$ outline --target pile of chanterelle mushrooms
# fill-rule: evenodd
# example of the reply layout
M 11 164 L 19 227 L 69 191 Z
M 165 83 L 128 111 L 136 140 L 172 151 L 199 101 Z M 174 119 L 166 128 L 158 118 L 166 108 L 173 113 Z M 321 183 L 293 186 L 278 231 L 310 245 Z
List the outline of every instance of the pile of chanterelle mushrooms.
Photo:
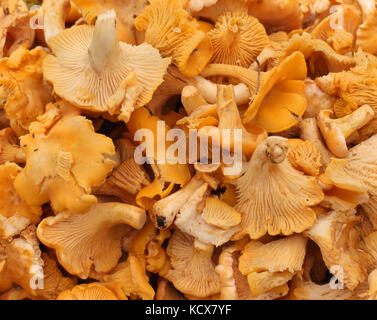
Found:
M 74 300 L 177 299 L 376 299 L 377 293 L 377 5 L 375 0 L 48 0 L 41 1 L 0 0 L 0 299 L 70 299 Z M 167 136 L 170 129 L 180 129 L 188 139 L 193 129 L 206 133 L 213 146 L 234 156 L 241 145 L 241 171 L 237 174 L 227 174 L 228 164 L 223 161 L 203 163 L 200 158 L 178 164 L 157 161 L 159 149 L 149 153 L 149 162 L 141 165 L 134 156 L 138 149 L 160 139 L 162 122 L 162 140 L 172 146 Z M 152 139 L 134 139 L 141 128 L 153 133 Z M 231 132 L 231 143 L 223 145 L 224 131 Z M 220 134 L 219 140 L 209 134 L 213 131 Z

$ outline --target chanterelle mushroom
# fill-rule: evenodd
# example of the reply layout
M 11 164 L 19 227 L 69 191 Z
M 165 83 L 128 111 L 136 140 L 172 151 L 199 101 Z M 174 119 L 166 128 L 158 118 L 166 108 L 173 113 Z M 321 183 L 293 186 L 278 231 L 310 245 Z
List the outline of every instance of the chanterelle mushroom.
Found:
M 247 275 L 250 289 L 253 296 L 258 296 L 271 290 L 277 287 L 286 286 L 288 281 L 292 279 L 293 275 L 302 270 L 306 251 L 307 238 L 300 235 L 294 235 L 264 244 L 258 241 L 252 241 L 245 246 L 239 259 L 239 269 L 243 275 Z
M 125 85 L 125 90 L 121 91 L 122 97 L 115 96 L 118 106 L 125 105 L 132 110 L 126 110 L 129 114 L 125 121 L 127 122 L 130 114 L 133 110 L 148 103 L 157 87 L 161 84 L 167 67 L 170 63 L 170 59 L 162 59 L 157 49 L 145 43 L 139 46 L 133 46 L 125 43 L 119 42 L 116 31 L 116 21 L 115 12 L 111 10 L 99 16 L 95 26 L 83 25 L 77 26 L 64 30 L 57 36 L 50 40 L 49 45 L 54 55 L 50 55 L 45 59 L 43 68 L 45 78 L 54 85 L 54 91 L 62 98 L 78 107 L 89 110 L 102 112 L 113 108 L 114 96 L 119 94 L 118 89 Z M 132 70 L 136 75 L 136 85 L 138 89 L 136 98 L 130 97 L 134 94 L 126 89 L 134 90 L 131 78 L 125 79 L 132 76 Z M 129 105 L 131 98 L 133 103 Z
M 66 211 L 58 214 L 57 216 L 45 218 L 38 226 L 37 233 L 39 240 L 47 246 L 56 250 L 58 260 L 67 271 L 85 280 L 88 276 L 92 267 L 98 272 L 106 273 L 112 270 L 116 266 L 118 261 L 122 254 L 121 249 L 121 240 L 131 227 L 137 229 L 141 229 L 146 221 L 146 215 L 145 210 L 134 206 L 121 203 L 100 203 L 92 206 L 88 212 L 82 215 L 76 215 Z
M 136 29 L 140 31 L 145 30 L 145 41 L 158 49 L 163 57 L 172 57 L 172 61 L 184 75 L 191 77 L 199 74 L 210 60 L 213 53 L 211 42 L 207 34 L 201 30 L 198 21 L 189 16 L 188 12 L 183 9 L 182 0 L 151 0 L 149 5 L 143 11 L 135 20 Z
M 99 283 L 92 283 L 88 284 L 84 284 L 78 285 L 73 288 L 69 290 L 66 290 L 60 293 L 56 300 L 127 300 L 126 297 L 117 290 L 116 291 L 112 290 L 113 288 L 103 285 Z
M 309 177 L 294 169 L 286 157 L 288 150 L 287 139 L 279 137 L 269 137 L 257 147 L 247 167 L 244 175 L 235 181 L 238 193 L 238 199 L 236 208 L 242 215 L 241 230 L 238 237 L 248 234 L 253 239 L 257 239 L 266 234 L 274 235 L 281 234 L 288 235 L 301 232 L 313 225 L 317 216 L 310 207 L 321 202 L 324 196 L 323 192 L 313 177 Z
M 256 58 L 265 47 L 268 46 L 270 41 L 262 24 L 255 18 L 246 14 L 245 12 L 240 11 L 238 12 L 226 12 L 218 18 L 214 29 L 211 30 L 208 34 L 211 40 L 214 50 L 214 54 L 210 62 L 237 65 L 247 68 L 254 62 Z
M 263 127 L 269 132 L 276 132 L 283 131 L 292 127 L 298 122 L 297 117 L 301 117 L 305 112 L 307 105 L 305 94 L 305 88 L 304 81 L 307 75 L 307 68 L 304 56 L 301 52 L 295 52 L 284 60 L 276 67 L 267 73 L 263 80 L 260 90 L 257 94 L 245 113 L 243 120 L 244 124 L 251 123 L 259 125 Z
M 185 294 L 192 295 L 204 298 L 216 294 L 220 292 L 220 280 L 215 270 L 215 266 L 212 260 L 212 255 L 214 246 L 202 243 L 196 240 L 190 236 L 177 230 L 170 239 L 167 249 L 167 253 L 170 258 L 172 267 L 166 275 L 165 277 L 180 291 Z
M 336 267 L 335 275 L 338 279 L 343 280 L 344 285 L 350 290 L 354 290 L 359 283 L 363 283 L 366 279 L 369 260 L 367 253 L 361 249 L 358 230 L 354 228 L 355 224 L 359 219 L 353 212 L 343 213 L 333 211 L 328 214 L 319 216 L 313 227 L 303 233 L 312 239 L 320 247 L 323 258 L 329 270 Z M 337 273 L 339 272 L 343 272 L 343 276 Z M 339 265 L 343 269 L 339 270 Z
M 67 209 L 74 213 L 82 213 L 87 211 L 92 204 L 96 203 L 96 198 L 91 194 L 91 187 L 99 185 L 103 183 L 107 175 L 112 169 L 115 163 L 111 158 L 115 153 L 115 148 L 111 139 L 103 135 L 95 133 L 91 121 L 80 115 L 79 110 L 65 102 L 61 101 L 55 104 L 48 104 L 46 113 L 39 117 L 39 121 L 32 123 L 29 134 L 22 137 L 20 143 L 27 159 L 25 167 L 17 177 L 15 181 L 15 187 L 19 195 L 28 205 L 39 206 L 49 201 L 57 212 Z

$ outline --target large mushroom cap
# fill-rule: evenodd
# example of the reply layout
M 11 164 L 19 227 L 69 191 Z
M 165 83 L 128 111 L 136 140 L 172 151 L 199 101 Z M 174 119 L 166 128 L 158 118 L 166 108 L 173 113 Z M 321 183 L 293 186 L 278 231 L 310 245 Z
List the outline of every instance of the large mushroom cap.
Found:
M 244 175 L 235 181 L 238 191 L 238 199 L 236 208 L 242 215 L 240 236 L 247 234 L 253 239 L 257 239 L 266 234 L 274 235 L 281 234 L 288 235 L 301 232 L 313 225 L 317 214 L 309 207 L 321 202 L 324 196 L 321 189 L 313 177 L 309 177 L 294 169 L 286 157 L 288 150 L 288 145 L 286 139 L 279 137 L 269 137 L 257 147 L 247 167 Z
M 156 88 L 161 84 L 166 68 L 170 63 L 170 59 L 162 59 L 157 49 L 145 43 L 139 46 L 134 46 L 118 41 L 116 30 L 116 19 L 114 11 L 110 11 L 99 16 L 95 26 L 85 25 L 79 25 L 63 31 L 57 36 L 50 40 L 49 45 L 54 55 L 49 55 L 44 62 L 44 77 L 53 84 L 56 94 L 78 107 L 93 111 L 107 111 L 110 100 L 116 93 L 121 84 L 134 70 L 140 92 L 134 106 L 135 108 L 140 107 L 149 102 Z M 122 100 L 128 100 L 126 93 Z

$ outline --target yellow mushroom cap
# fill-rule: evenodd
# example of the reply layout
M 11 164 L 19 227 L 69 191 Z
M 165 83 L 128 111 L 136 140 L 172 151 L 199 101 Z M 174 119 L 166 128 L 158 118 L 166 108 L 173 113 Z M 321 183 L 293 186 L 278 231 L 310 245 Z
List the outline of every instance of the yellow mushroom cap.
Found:
M 56 300 L 125 300 L 125 298 L 121 299 L 110 289 L 103 285 L 99 283 L 92 283 L 88 284 L 77 285 L 71 289 L 67 290 L 60 293 Z
M 233 227 L 237 225 L 241 222 L 241 215 L 233 208 L 224 202 L 215 198 L 207 198 L 206 201 L 205 207 L 202 214 L 203 218 L 208 224 L 219 227 L 225 229 Z
M 113 10 L 101 15 L 97 20 L 96 26 L 80 25 L 65 30 L 51 40 L 49 45 L 53 53 L 45 59 L 43 69 L 45 78 L 53 84 L 56 94 L 78 107 L 94 111 L 107 111 L 110 100 L 121 84 L 131 72 L 135 71 L 140 93 L 134 104 L 135 108 L 141 107 L 150 101 L 155 90 L 162 83 L 165 70 L 170 63 L 170 59 L 162 59 L 157 49 L 145 43 L 139 46 L 134 46 L 118 41 L 115 30 L 115 14 Z M 124 99 L 128 99 L 127 94 Z
M 293 167 L 306 173 L 315 176 L 319 175 L 322 166 L 321 155 L 316 146 L 314 142 L 309 141 L 305 141 L 298 139 L 288 139 L 289 150 L 287 156 Z
M 61 211 L 68 209 L 75 213 L 85 212 L 92 204 L 96 202 L 96 198 L 90 194 L 92 186 L 97 186 L 103 183 L 107 175 L 112 169 L 115 163 L 111 158 L 115 153 L 115 149 L 111 139 L 99 134 L 95 133 L 91 121 L 80 115 L 77 109 L 61 101 L 56 104 L 47 106 L 48 111 L 41 117 L 39 122 L 34 122 L 29 134 L 22 137 L 20 144 L 27 157 L 26 166 L 16 178 L 15 187 L 20 196 L 30 205 L 41 205 L 50 200 L 54 210 Z
M 183 9 L 182 0 L 151 0 L 149 5 L 143 11 L 135 20 L 136 29 L 140 31 L 145 30 L 145 41 L 158 49 L 163 57 L 172 57 L 173 62 L 185 76 L 192 77 L 199 74 L 204 68 L 211 58 L 213 53 L 211 42 L 207 34 L 202 30 L 198 22 L 190 16 L 187 11 Z
M 238 12 L 227 12 L 218 17 L 215 27 L 208 34 L 211 40 L 214 50 L 214 54 L 210 62 L 215 63 L 238 65 L 247 68 L 253 63 L 263 49 L 268 46 L 270 41 L 262 24 L 255 18 L 246 14 L 245 12 L 240 11 Z
M 127 259 L 127 261 L 119 263 L 113 271 L 107 274 L 100 276 L 101 283 L 105 283 L 107 284 L 111 283 L 116 284 L 120 286 L 123 293 L 128 297 L 134 296 L 142 298 L 144 300 L 153 300 L 155 292 L 149 282 L 149 279 L 146 273 L 144 263 L 140 261 L 135 255 L 130 253 Z
M 109 272 L 115 267 L 121 255 L 121 238 L 130 230 L 130 226 L 136 229 L 141 229 L 145 223 L 146 217 L 145 210 L 134 206 L 121 203 L 100 203 L 92 206 L 87 213 L 81 215 L 77 215 L 66 212 L 59 213 L 57 216 L 45 218 L 38 226 L 37 232 L 39 240 L 49 247 L 55 249 L 59 261 L 65 269 L 72 274 L 84 279 L 88 277 L 92 265 L 97 272 Z
M 240 262 L 239 269 L 244 274 L 248 274 L 252 272 L 259 272 L 263 271 L 276 272 L 280 272 L 287 271 L 292 272 L 300 271 L 302 268 L 306 252 L 306 247 L 307 239 L 301 235 L 292 235 L 294 236 L 287 237 L 264 244 L 258 241 L 252 241 L 246 245 L 240 257 Z
M 212 260 L 213 246 L 209 245 L 201 244 L 196 241 L 191 236 L 176 230 L 169 242 L 167 249 L 167 253 L 171 260 L 172 269 L 166 274 L 165 278 L 172 282 L 175 287 L 181 292 L 185 294 L 192 295 L 203 298 L 220 292 L 220 280 L 215 270 L 215 266 Z
M 283 61 L 278 66 L 271 70 L 263 80 L 260 90 L 245 113 L 243 120 L 244 124 L 251 122 L 264 128 L 269 132 L 278 132 L 288 129 L 297 123 L 297 117 L 301 117 L 305 112 L 307 105 L 305 94 L 305 86 L 303 80 L 305 80 L 307 73 L 306 62 L 303 54 L 299 52 L 295 52 Z

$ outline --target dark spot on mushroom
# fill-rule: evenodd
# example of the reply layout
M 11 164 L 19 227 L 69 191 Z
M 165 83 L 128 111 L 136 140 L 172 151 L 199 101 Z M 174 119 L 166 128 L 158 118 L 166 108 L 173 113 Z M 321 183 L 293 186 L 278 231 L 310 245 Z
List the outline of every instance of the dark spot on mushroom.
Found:
M 33 132 L 32 136 L 33 140 L 35 138 L 35 134 Z
M 40 149 L 36 148 L 32 151 L 36 152 Z
M 220 196 L 226 192 L 226 187 L 224 186 L 215 190 L 212 190 L 211 193 L 213 195 Z
M 162 229 L 166 228 L 166 219 L 165 217 L 157 216 L 156 215 L 156 220 L 158 228 Z

